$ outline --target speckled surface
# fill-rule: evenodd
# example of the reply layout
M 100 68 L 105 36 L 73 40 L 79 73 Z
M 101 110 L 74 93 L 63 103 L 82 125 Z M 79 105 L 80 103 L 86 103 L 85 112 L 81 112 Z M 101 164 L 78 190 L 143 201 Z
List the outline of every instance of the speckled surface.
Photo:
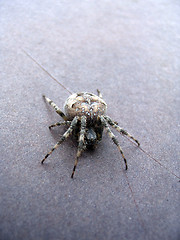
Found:
M 125 239 L 178 240 L 180 236 L 180 208 L 179 179 L 173 175 L 124 138 L 116 133 L 126 156 L 129 168 L 125 174 L 122 158 L 109 138 L 104 134 L 103 139 L 95 151 L 85 152 L 79 162 L 74 180 L 70 178 L 76 152 L 76 144 L 70 139 L 51 155 L 44 165 L 39 164 L 44 156 L 56 142 L 65 129 L 59 128 L 49 131 L 48 126 L 60 119 L 42 99 L 42 93 L 54 100 L 62 109 L 65 100 L 70 93 L 59 85 L 30 58 L 25 54 L 24 50 L 29 54 L 70 91 L 74 92 L 85 91 L 96 93 L 97 87 L 101 90 L 108 105 L 108 114 L 138 139 L 145 150 L 171 171 L 179 176 L 180 110 L 180 52 L 179 48 L 180 42 L 180 4 L 178 0 L 116 1 L 82 1 L 78 0 L 60 1 L 33 1 L 7 0 L 0 3 L 1 84 L 1 124 L 0 197 L 0 240 L 36 239 L 91 240 L 97 239 L 114 240 Z

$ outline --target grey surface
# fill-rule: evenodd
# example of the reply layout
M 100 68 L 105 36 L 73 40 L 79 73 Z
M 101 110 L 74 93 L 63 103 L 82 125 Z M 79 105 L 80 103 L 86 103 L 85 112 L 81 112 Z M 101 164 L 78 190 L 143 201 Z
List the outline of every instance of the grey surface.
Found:
M 42 167 L 40 161 L 64 132 L 64 128 L 57 128 L 49 131 L 48 126 L 60 119 L 42 99 L 42 94 L 45 94 L 56 102 L 61 108 L 69 93 L 60 86 L 22 51 L 23 49 L 71 91 L 75 92 L 82 91 L 96 92 L 96 88 L 100 89 L 108 105 L 108 114 L 122 126 L 134 135 L 141 143 L 143 149 L 153 156 L 172 172 L 179 176 L 179 144 L 180 130 L 179 114 L 180 86 L 179 82 L 180 68 L 180 2 L 175 0 L 119 1 L 73 1 L 7 1 L 1 1 L 0 13 L 1 69 L 1 129 L 0 192 L 0 240 L 31 239 L 76 239 L 80 240 L 101 239 L 125 239 L 178 240 L 180 235 L 179 179 L 158 164 L 123 137 L 117 134 L 127 159 L 129 168 L 126 174 L 120 154 L 109 138 L 104 134 L 103 140 L 94 152 L 85 152 L 79 162 L 74 180 L 70 178 L 76 152 L 76 144 L 70 139 L 55 151 Z M 130 184 L 134 195 L 129 189 Z

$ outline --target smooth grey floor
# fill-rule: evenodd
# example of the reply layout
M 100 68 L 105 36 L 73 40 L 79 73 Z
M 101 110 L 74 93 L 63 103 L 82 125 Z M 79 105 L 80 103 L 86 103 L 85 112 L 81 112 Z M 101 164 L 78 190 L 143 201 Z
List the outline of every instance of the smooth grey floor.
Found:
M 46 240 L 92 240 L 96 239 L 107 240 L 176 240 L 180 239 L 180 184 L 179 180 L 180 132 L 180 2 L 176 0 L 129 0 L 125 1 L 91 0 L 44 1 L 28 0 L 8 0 L 0 2 L 1 83 L 1 120 L 0 195 L 0 240 L 34 240 L 39 239 Z M 140 142 L 143 149 L 154 158 L 154 160 L 125 138 L 116 133 L 128 162 L 129 169 L 125 173 L 123 161 L 116 147 L 104 132 L 102 141 L 95 150 L 85 152 L 80 160 L 73 181 L 70 177 L 77 149 L 76 143 L 69 139 L 47 159 L 44 165 L 39 164 L 44 156 L 58 140 L 65 130 L 63 126 L 49 131 L 48 126 L 59 120 L 58 116 L 42 98 L 42 93 L 54 100 L 62 109 L 65 100 L 71 92 L 86 91 L 96 93 L 97 87 L 101 90 L 108 105 L 108 114 L 124 128 L 134 135 Z M 36 64 L 36 60 L 52 77 Z M 56 83 L 53 77 L 57 79 L 65 88 Z

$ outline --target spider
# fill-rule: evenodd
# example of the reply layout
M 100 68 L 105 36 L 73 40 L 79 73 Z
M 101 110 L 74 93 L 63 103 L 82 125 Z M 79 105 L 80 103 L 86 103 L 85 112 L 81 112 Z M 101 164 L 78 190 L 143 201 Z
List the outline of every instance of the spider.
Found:
M 98 95 L 86 92 L 75 93 L 69 96 L 65 102 L 64 107 L 65 114 L 61 111 L 59 107 L 50 99 L 43 95 L 44 99 L 54 108 L 57 114 L 61 116 L 65 120 L 62 122 L 58 122 L 54 124 L 49 126 L 49 130 L 53 127 L 64 125 L 68 126 L 67 130 L 53 148 L 49 151 L 41 162 L 43 164 L 47 157 L 63 142 L 68 138 L 71 134 L 75 136 L 78 142 L 78 148 L 73 169 L 72 173 L 71 178 L 73 178 L 79 158 L 84 150 L 87 148 L 94 148 L 97 144 L 102 138 L 103 129 L 105 129 L 112 140 L 116 145 L 124 160 L 126 170 L 128 169 L 127 162 L 122 149 L 118 141 L 113 133 L 110 128 L 109 125 L 116 129 L 120 133 L 127 136 L 136 142 L 139 147 L 140 143 L 131 135 L 125 130 L 119 127 L 117 122 L 113 121 L 110 117 L 106 115 L 107 105 L 103 99 L 101 93 L 97 89 Z

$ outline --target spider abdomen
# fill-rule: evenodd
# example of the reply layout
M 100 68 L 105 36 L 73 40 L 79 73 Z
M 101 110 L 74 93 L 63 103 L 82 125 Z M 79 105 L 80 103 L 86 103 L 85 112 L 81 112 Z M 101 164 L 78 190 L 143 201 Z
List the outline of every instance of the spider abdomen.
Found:
M 107 105 L 103 99 L 98 96 L 94 94 L 85 92 L 80 92 L 82 93 L 75 93 L 69 96 L 64 105 L 64 108 L 65 114 L 68 119 L 68 120 L 72 120 L 75 116 L 86 116 L 87 118 L 87 120 L 93 119 L 100 115 L 104 115 L 106 113 Z

